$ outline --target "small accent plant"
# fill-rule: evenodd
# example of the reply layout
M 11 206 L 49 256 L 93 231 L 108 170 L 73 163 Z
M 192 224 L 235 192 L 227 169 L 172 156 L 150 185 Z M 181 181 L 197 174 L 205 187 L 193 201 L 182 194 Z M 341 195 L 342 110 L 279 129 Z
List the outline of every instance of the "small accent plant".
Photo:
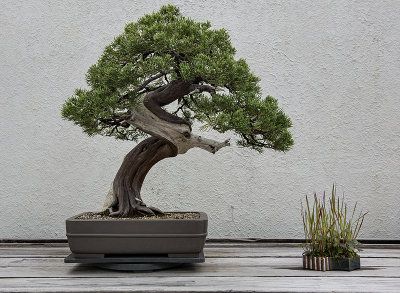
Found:
M 302 207 L 302 217 L 305 235 L 304 256 L 339 258 L 353 258 L 357 257 L 360 250 L 360 244 L 357 240 L 358 235 L 362 226 L 366 213 L 360 212 L 359 217 L 355 216 L 357 204 L 357 202 L 352 210 L 351 216 L 349 218 L 347 206 L 344 202 L 344 194 L 342 198 L 336 196 L 336 190 L 335 185 L 333 185 L 331 197 L 327 206 L 326 202 L 325 191 L 322 199 L 318 198 L 316 192 L 314 195 L 314 203 L 311 205 L 306 195 L 306 207 Z

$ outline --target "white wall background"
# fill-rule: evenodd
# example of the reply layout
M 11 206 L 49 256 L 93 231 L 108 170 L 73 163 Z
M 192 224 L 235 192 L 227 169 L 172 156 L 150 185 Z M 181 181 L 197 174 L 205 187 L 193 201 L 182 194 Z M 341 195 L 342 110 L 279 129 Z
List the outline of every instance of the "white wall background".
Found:
M 229 31 L 238 56 L 246 58 L 253 71 L 262 79 L 263 91 L 279 99 L 281 105 L 293 120 L 294 149 L 285 154 L 267 150 L 261 155 L 251 150 L 234 147 L 225 148 L 215 155 L 192 149 L 188 154 L 160 162 L 148 175 L 143 191 L 145 201 L 166 210 L 191 210 L 206 211 L 210 217 L 209 234 L 210 238 L 302 238 L 300 203 L 306 193 L 329 191 L 333 182 L 338 183 L 338 192 L 345 192 L 349 204 L 358 201 L 359 207 L 369 211 L 361 238 L 376 239 L 400 239 L 400 98 L 400 1 L 346 1 L 277 1 L 172 1 L 104 1 L 94 0 L 24 1 L 2 0 L 0 14 L 0 239 L 65 238 L 64 219 L 81 212 L 99 209 L 123 157 L 135 145 L 102 137 L 88 138 L 72 122 L 61 120 L 60 111 L 63 102 L 76 88 L 85 86 L 84 76 L 89 66 L 96 62 L 104 47 L 122 32 L 125 24 L 168 3 L 177 4 L 185 15 L 200 21 L 210 20 L 216 28 L 224 27 Z

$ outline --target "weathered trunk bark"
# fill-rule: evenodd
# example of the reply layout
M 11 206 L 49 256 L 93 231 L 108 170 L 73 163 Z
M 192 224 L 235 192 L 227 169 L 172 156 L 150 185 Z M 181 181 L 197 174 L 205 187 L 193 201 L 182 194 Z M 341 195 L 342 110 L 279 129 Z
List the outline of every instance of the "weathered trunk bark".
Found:
M 147 207 L 142 200 L 140 192 L 144 180 L 148 172 L 156 163 L 165 158 L 177 156 L 177 150 L 175 146 L 166 140 L 160 139 L 155 137 L 151 137 L 144 140 L 126 155 L 120 168 L 116 175 L 113 184 L 114 201 L 110 207 L 113 211 L 110 215 L 123 217 L 139 213 L 148 214 L 161 213 L 161 211 L 153 207 Z
M 159 209 L 146 206 L 142 200 L 140 193 L 141 188 L 146 175 L 150 169 L 158 162 L 163 159 L 185 153 L 191 148 L 198 147 L 208 151 L 214 153 L 223 147 L 229 145 L 229 141 L 219 142 L 204 138 L 192 134 L 190 124 L 185 120 L 166 112 L 162 107 L 186 95 L 195 90 L 200 91 L 207 90 L 211 88 L 203 85 L 193 84 L 189 84 L 184 81 L 174 81 L 169 84 L 162 87 L 146 95 L 143 103 L 140 109 L 132 112 L 131 117 L 125 121 L 153 136 L 145 140 L 136 146 L 125 158 L 114 180 L 110 194 L 113 198 L 112 204 L 108 206 L 112 210 L 111 216 L 128 216 L 136 213 L 149 214 L 162 213 Z

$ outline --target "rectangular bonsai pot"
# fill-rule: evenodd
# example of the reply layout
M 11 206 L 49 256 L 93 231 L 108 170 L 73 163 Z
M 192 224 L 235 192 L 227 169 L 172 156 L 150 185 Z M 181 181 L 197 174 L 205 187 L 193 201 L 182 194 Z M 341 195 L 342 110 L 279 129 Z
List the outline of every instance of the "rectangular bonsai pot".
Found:
M 66 219 L 66 234 L 71 252 L 78 256 L 81 255 L 87 257 L 92 255 L 96 257 L 109 254 L 151 254 L 175 256 L 189 256 L 198 255 L 203 249 L 207 233 L 208 218 L 205 213 L 199 212 L 200 217 L 196 219 L 126 219 L 96 220 L 76 219 L 82 214 Z

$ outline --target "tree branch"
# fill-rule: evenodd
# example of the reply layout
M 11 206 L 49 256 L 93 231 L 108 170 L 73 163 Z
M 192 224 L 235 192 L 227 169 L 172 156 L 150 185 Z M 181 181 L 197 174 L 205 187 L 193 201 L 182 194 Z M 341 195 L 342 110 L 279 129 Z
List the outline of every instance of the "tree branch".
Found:
M 139 111 L 132 112 L 131 117 L 126 121 L 144 132 L 156 137 L 168 140 L 169 141 L 178 147 L 178 144 L 181 138 L 186 136 L 190 136 L 190 132 L 191 130 L 189 126 L 185 124 L 178 124 L 164 120 L 160 118 L 151 111 L 143 104 Z
M 209 139 L 196 135 L 192 134 L 190 138 L 186 143 L 188 151 L 191 148 L 197 147 L 205 150 L 214 154 L 220 149 L 226 146 L 230 146 L 230 140 L 228 139 L 222 142 L 214 141 L 216 140 Z
M 126 120 L 126 121 L 142 131 L 159 138 L 167 140 L 176 146 L 178 154 L 186 153 L 190 149 L 196 147 L 201 148 L 210 152 L 214 153 L 223 147 L 230 145 L 228 140 L 221 142 L 216 141 L 192 134 L 190 128 L 184 124 L 178 124 L 163 120 L 153 113 L 143 105 L 142 106 L 139 111 L 133 112 L 130 118 Z
M 163 74 L 165 73 L 159 73 L 151 77 L 142 83 L 136 90 L 138 92 L 145 88 L 148 84 L 157 79 L 165 75 Z
M 165 73 L 159 73 L 151 77 L 145 81 L 136 89 L 132 90 L 128 90 L 123 93 L 122 94 L 119 99 L 119 101 L 121 101 L 127 98 L 129 93 L 133 92 L 137 92 L 139 94 L 143 94 L 149 91 L 147 87 L 145 87 L 153 81 L 165 75 L 163 74 Z M 164 86 L 161 86 L 156 89 L 153 90 L 158 90 Z
M 167 140 L 176 146 L 179 154 L 185 153 L 190 149 L 196 147 L 201 148 L 210 152 L 214 153 L 223 147 L 230 145 L 228 141 L 220 142 L 198 136 L 191 133 L 191 127 L 188 121 L 165 111 L 162 107 L 169 104 L 178 99 L 196 92 L 201 92 L 206 91 L 211 93 L 215 93 L 216 88 L 210 85 L 195 84 L 191 84 L 182 80 L 176 80 L 158 89 L 147 94 L 144 99 L 142 106 L 139 110 L 133 111 L 131 117 L 125 120 L 144 132 L 156 137 Z
M 179 117 L 169 113 L 165 111 L 162 107 L 169 104 L 178 99 L 188 94 L 189 90 L 190 84 L 182 80 L 175 80 L 170 83 L 164 87 L 160 90 L 154 91 L 147 94 L 145 98 L 143 103 L 146 108 L 159 118 L 165 121 L 178 124 L 184 124 L 191 127 L 189 122 Z
M 193 84 L 189 87 L 190 93 L 188 94 L 200 93 L 205 91 L 210 93 L 214 93 L 216 92 L 216 88 L 210 85 L 200 84 Z

